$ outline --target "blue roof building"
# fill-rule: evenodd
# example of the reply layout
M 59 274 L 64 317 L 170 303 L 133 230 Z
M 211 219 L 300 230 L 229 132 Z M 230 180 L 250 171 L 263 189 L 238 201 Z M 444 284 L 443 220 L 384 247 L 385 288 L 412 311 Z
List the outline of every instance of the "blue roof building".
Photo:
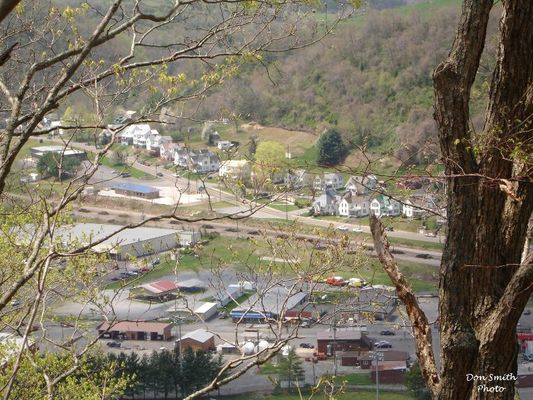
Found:
M 152 199 L 159 198 L 159 189 L 145 185 L 128 183 L 117 183 L 110 188 L 115 191 L 117 194 L 121 194 L 126 196 L 141 197 L 139 198 Z

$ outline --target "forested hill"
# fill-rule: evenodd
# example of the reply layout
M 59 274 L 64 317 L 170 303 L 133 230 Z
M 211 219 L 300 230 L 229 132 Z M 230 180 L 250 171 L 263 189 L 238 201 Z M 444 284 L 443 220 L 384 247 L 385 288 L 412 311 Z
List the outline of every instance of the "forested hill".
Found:
M 419 144 L 434 134 L 435 126 L 432 117 L 432 71 L 438 62 L 446 56 L 454 36 L 460 5 L 458 1 L 434 0 L 428 4 L 419 4 L 380 11 L 370 10 L 341 24 L 334 34 L 316 45 L 300 50 L 278 56 L 266 55 L 270 77 L 262 66 L 247 70 L 208 99 L 204 111 L 206 117 L 216 115 L 220 109 L 232 109 L 248 120 L 254 120 L 266 125 L 309 130 L 320 133 L 325 126 L 336 125 L 347 139 L 358 145 L 367 143 L 370 148 L 378 149 L 396 148 L 398 153 L 417 153 Z M 481 67 L 481 77 L 476 84 L 476 91 L 485 90 L 490 68 Z M 488 49 L 489 59 L 493 58 L 492 49 Z M 396 154 L 404 158 L 408 154 Z M 480 104 L 476 108 L 481 109 L 484 105 Z M 496 24 L 494 20 L 492 32 Z

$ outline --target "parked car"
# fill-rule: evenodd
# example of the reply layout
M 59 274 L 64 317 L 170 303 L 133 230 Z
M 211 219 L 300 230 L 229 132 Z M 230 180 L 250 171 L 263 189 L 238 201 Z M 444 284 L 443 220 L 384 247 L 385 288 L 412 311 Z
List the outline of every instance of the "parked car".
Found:
M 314 349 L 314 345 L 310 344 L 311 343 L 307 343 L 303 342 L 305 343 L 300 343 L 299 347 L 301 348 L 310 349 Z
M 531 362 L 533 362 L 533 354 L 528 354 L 524 353 L 523 355 L 523 359 L 526 361 Z
M 405 254 L 405 252 L 401 250 L 396 249 L 392 249 L 391 252 L 393 254 Z
M 160 264 L 160 259 L 158 258 L 154 260 L 151 262 L 152 267 L 153 266 Z
M 125 178 L 130 177 L 131 177 L 131 174 L 127 173 L 121 173 L 120 176 Z
M 391 226 L 387 226 L 386 228 L 385 226 L 385 231 L 394 231 L 394 228 Z
M 354 227 L 352 230 L 352 232 L 357 233 L 362 233 L 363 231 L 364 230 L 360 227 Z
M 340 225 L 342 226 L 338 226 L 336 229 L 340 231 L 348 231 L 348 227 L 345 225 Z
M 208 224 L 205 224 L 201 225 L 201 228 L 206 229 L 212 229 L 216 228 L 212 225 Z
M 395 332 L 391 330 L 382 330 L 380 333 L 380 335 L 387 336 L 394 336 L 395 334 Z
M 427 237 L 437 237 L 437 234 L 434 232 L 430 232 L 423 234 Z
M 339 276 L 335 276 L 327 278 L 326 283 L 332 286 L 343 286 L 347 284 L 343 277 Z
M 112 341 L 111 342 L 107 342 L 106 344 L 108 347 L 115 348 L 119 348 L 121 347 L 121 343 L 120 342 Z
M 255 230 L 252 230 L 248 231 L 248 234 L 251 235 L 258 235 L 260 234 L 259 231 Z
M 157 175 L 155 176 L 162 177 L 164 176 L 163 173 L 159 172 L 155 174 Z
M 433 258 L 430 254 L 424 253 L 420 253 L 422 254 L 418 254 L 414 257 L 425 259 L 431 259 Z
M 230 228 L 226 228 L 225 231 L 230 232 L 239 232 L 239 229 L 238 229 L 234 227 L 228 227 Z
M 390 342 L 386 341 L 380 341 L 375 343 L 374 342 L 374 347 L 378 349 L 388 348 L 392 348 L 392 344 Z
M 530 309 L 526 309 L 523 313 L 523 315 L 530 315 L 532 313 Z
M 14 307 L 18 306 L 22 304 L 22 301 L 17 299 L 13 299 L 15 300 L 11 300 L 10 305 Z

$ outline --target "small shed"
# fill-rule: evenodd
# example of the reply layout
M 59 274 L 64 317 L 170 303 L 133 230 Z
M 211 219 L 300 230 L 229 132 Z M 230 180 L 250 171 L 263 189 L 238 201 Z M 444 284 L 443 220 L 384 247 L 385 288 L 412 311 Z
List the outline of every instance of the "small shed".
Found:
M 203 329 L 198 329 L 182 336 L 181 341 L 180 339 L 176 340 L 176 347 L 181 349 L 182 351 L 189 348 L 195 351 L 201 350 L 205 351 L 216 350 L 214 337 L 214 334 Z
M 223 307 L 242 296 L 244 293 L 244 288 L 240 285 L 229 285 L 227 289 L 223 289 L 217 292 L 214 296 L 218 303 L 220 307 Z

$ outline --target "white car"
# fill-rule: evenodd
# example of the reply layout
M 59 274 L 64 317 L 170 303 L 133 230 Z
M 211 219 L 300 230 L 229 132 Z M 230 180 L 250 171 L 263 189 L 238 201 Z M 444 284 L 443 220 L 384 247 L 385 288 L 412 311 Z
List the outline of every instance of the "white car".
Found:
M 362 233 L 363 231 L 364 230 L 360 227 L 354 227 L 352 230 L 352 232 L 358 233 Z
M 338 226 L 336 229 L 340 231 L 348 231 L 348 227 L 345 225 L 340 225 L 342 226 Z

